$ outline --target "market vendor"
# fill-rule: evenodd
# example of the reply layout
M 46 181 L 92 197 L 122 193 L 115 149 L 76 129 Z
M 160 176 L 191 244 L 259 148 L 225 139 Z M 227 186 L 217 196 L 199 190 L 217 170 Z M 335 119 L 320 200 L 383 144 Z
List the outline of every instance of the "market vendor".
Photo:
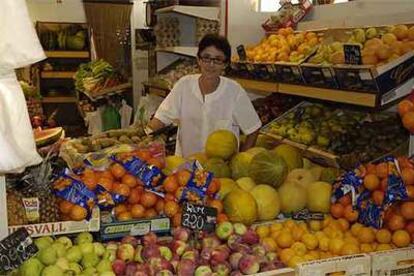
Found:
M 262 124 L 245 90 L 236 82 L 221 75 L 230 61 L 231 55 L 231 47 L 227 39 L 221 36 L 209 34 L 203 37 L 198 48 L 197 59 L 201 74 L 188 75 L 180 79 L 160 106 L 148 126 L 153 132 L 175 122 L 179 127 L 177 136 L 176 155 L 187 157 L 195 153 L 204 152 L 204 145 L 209 134 L 218 129 L 226 129 L 232 131 L 238 138 L 241 130 L 247 137 L 240 150 L 244 151 L 254 146 L 257 138 L 258 132 Z

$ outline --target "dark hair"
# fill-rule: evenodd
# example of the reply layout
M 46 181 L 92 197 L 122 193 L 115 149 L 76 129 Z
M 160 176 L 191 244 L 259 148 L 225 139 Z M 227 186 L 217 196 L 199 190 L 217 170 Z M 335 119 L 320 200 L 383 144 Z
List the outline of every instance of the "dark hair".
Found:
M 213 46 L 224 53 L 226 60 L 224 61 L 228 62 L 231 58 L 231 47 L 228 41 L 225 37 L 215 34 L 208 34 L 203 37 L 199 43 L 197 56 L 200 57 L 201 52 L 206 48 L 212 46 Z

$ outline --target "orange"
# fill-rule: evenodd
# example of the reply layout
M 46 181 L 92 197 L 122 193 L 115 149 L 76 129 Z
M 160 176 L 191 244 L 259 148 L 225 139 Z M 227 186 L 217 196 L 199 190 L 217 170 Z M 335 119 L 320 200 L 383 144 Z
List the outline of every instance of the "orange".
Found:
M 297 257 L 298 256 L 303 256 L 307 253 L 307 249 L 305 244 L 301 242 L 294 242 L 290 248 L 294 250 Z
M 381 163 L 376 166 L 376 175 L 380 178 L 386 178 L 388 175 L 388 165 L 385 163 Z
M 191 177 L 191 173 L 187 170 L 181 170 L 176 173 L 179 185 L 181 186 L 185 186 L 187 184 Z
M 348 194 L 344 196 L 339 199 L 338 202 L 345 207 L 345 206 L 350 205 L 352 200 L 351 201 L 351 196 Z
M 149 209 L 147 209 L 144 213 L 144 217 L 148 219 L 153 218 L 157 216 L 157 213 L 155 209 L 151 208 Z
M 408 158 L 404 156 L 401 156 L 397 158 L 399 164 L 401 169 L 408 168 L 409 168 L 413 169 L 414 167 L 409 158 Z
M 294 242 L 292 235 L 288 232 L 281 232 L 278 236 L 276 241 L 278 246 L 278 247 L 283 248 L 289 248 Z
M 319 242 L 316 236 L 312 234 L 307 233 L 303 235 L 301 239 L 302 241 L 305 245 L 308 250 L 313 250 L 317 248 L 319 243 Z
M 151 159 L 152 157 L 152 156 L 149 150 L 138 150 L 135 152 L 135 156 L 142 160 L 147 161 Z
M 372 245 L 370 244 L 364 244 L 366 243 L 360 245 L 360 249 L 361 253 L 369 253 L 374 251 L 374 249 Z
M 108 191 L 112 191 L 113 187 L 113 180 L 106 177 L 102 177 L 97 181 L 97 185 L 98 184 L 103 187 Z
M 133 176 L 129 174 L 125 174 L 122 178 L 121 182 L 124 184 L 125 184 L 131 188 L 134 188 L 138 183 L 136 177 Z
M 219 191 L 220 190 L 220 186 L 221 186 L 220 182 L 218 178 L 213 178 L 213 179 L 209 185 L 207 190 L 207 194 L 209 195 L 213 195 Z
M 386 229 L 381 229 L 377 231 L 376 235 L 376 239 L 378 242 L 382 244 L 386 244 L 391 242 L 391 238 L 392 236 L 390 231 Z
M 403 181 L 405 185 L 414 185 L 414 169 L 410 168 L 403 168 L 401 172 L 401 176 Z
M 217 199 L 212 200 L 209 204 L 209 206 L 217 209 L 217 213 L 222 213 L 224 208 L 223 205 L 222 201 Z
M 289 219 L 285 221 L 284 220 L 283 225 L 284 227 L 290 229 L 294 229 L 292 228 L 296 227 L 296 222 L 294 220 L 290 219 Z
M 132 220 L 132 216 L 131 212 L 127 211 L 121 213 L 117 216 L 117 220 L 121 221 L 125 221 Z
M 413 200 L 414 198 L 414 185 L 408 185 L 410 186 L 406 186 L 408 197 L 408 199 Z
M 410 244 L 411 238 L 408 232 L 404 230 L 398 230 L 394 232 L 392 236 L 392 241 L 395 246 L 400 247 L 406 247 Z
M 281 250 L 281 251 L 279 256 L 281 261 L 285 264 L 287 264 L 291 258 L 295 256 L 295 251 L 293 249 L 288 248 Z
M 368 190 L 372 191 L 378 188 L 380 184 L 380 181 L 378 177 L 374 174 L 367 174 L 364 178 L 364 185 Z
M 98 175 L 98 178 L 107 178 L 113 180 L 113 178 L 114 178 L 112 174 L 109 170 L 107 171 L 100 172 Z
M 375 234 L 373 230 L 371 228 L 367 227 L 362 227 L 359 231 L 359 232 L 357 237 L 361 244 L 362 243 L 371 243 L 375 241 Z
M 384 192 L 380 190 L 375 190 L 372 194 L 372 196 L 371 194 L 373 200 L 376 205 L 381 206 L 383 202 L 384 198 Z
M 350 226 L 349 222 L 345 219 L 343 218 L 341 218 L 337 220 L 338 223 L 342 231 L 344 232 L 348 230 Z
M 339 218 L 343 217 L 344 213 L 344 206 L 339 203 L 336 203 L 331 205 L 330 212 L 334 218 Z
M 345 242 L 341 239 L 337 239 L 337 238 L 335 239 L 331 239 L 329 242 L 329 249 L 330 253 L 338 255 L 341 253 L 342 249 L 342 248 L 345 244 Z
M 228 221 L 229 219 L 225 213 L 221 213 L 217 215 L 217 223 L 222 223 L 220 222 Z
M 138 204 L 134 204 L 130 209 L 130 211 L 132 218 L 137 219 L 143 218 L 145 213 L 145 209 L 142 205 Z
M 408 233 L 413 234 L 414 232 L 414 221 L 411 221 L 407 223 L 405 227 L 405 229 Z
M 126 171 L 124 167 L 121 164 L 115 163 L 110 167 L 110 170 L 113 176 L 116 178 L 120 179 L 125 175 Z
M 148 162 L 149 164 L 162 169 L 163 167 L 164 169 L 164 163 L 161 159 L 157 158 L 152 158 L 148 160 Z
M 87 210 L 84 208 L 78 205 L 74 205 L 71 209 L 69 216 L 72 220 L 79 221 L 84 220 L 87 216 Z
M 376 174 L 376 166 L 374 164 L 370 163 L 369 162 L 366 166 L 366 170 L 368 174 Z
M 182 214 L 180 211 L 179 213 L 175 214 L 172 219 L 172 223 L 173 227 L 176 227 L 181 226 Z
M 262 239 L 261 238 L 261 243 L 264 248 L 266 249 L 266 252 L 276 252 L 277 248 L 277 244 L 276 244 L 275 240 L 270 237 L 266 237 Z
M 357 237 L 359 232 L 363 226 L 362 224 L 358 223 L 354 223 L 353 225 L 352 223 L 351 229 L 352 230 L 350 230 L 353 236 L 356 237 Z
M 166 201 L 164 205 L 164 212 L 166 215 L 166 216 L 171 218 L 172 217 L 177 213 L 179 212 L 180 208 L 178 204 L 174 201 Z
M 124 184 L 123 185 L 122 183 L 118 185 L 113 189 L 115 193 L 116 193 L 123 196 L 128 197 L 130 193 L 130 187 L 128 185 Z
M 157 198 L 155 194 L 154 193 L 145 191 L 141 196 L 141 204 L 146 208 L 150 208 L 154 206 L 155 206 L 156 202 L 157 202 Z
M 127 208 L 125 204 L 120 204 L 116 206 L 115 206 L 113 210 L 114 210 L 114 213 L 116 217 L 121 213 L 127 211 Z
M 140 202 L 141 192 L 137 189 L 132 189 L 130 192 L 130 194 L 127 199 L 128 203 L 133 204 L 138 204 Z
M 398 112 L 401 117 L 405 115 L 408 112 L 413 112 L 414 110 L 414 103 L 411 101 L 407 99 L 403 99 L 398 105 Z
M 403 217 L 400 215 L 395 214 L 391 216 L 387 223 L 387 227 L 392 231 L 400 230 L 404 228 L 406 223 L 404 217 Z
M 411 131 L 414 130 L 414 111 L 410 111 L 406 113 L 405 113 L 402 119 L 403 126 L 407 129 Z
M 178 189 L 179 185 L 178 180 L 176 176 L 177 175 L 170 175 L 164 180 L 163 185 L 164 190 L 168 193 L 173 193 Z
M 388 188 L 388 178 L 383 178 L 381 181 L 380 186 L 380 190 L 384 192 L 386 192 Z
M 391 250 L 393 249 L 391 245 L 392 244 L 379 244 L 376 249 L 376 251 L 386 251 Z
M 359 246 L 354 243 L 345 243 L 341 250 L 341 255 L 352 255 L 357 254 L 361 251 L 360 250 Z
M 359 216 L 359 212 L 357 210 L 353 210 L 352 206 L 351 205 L 347 205 L 349 206 L 345 207 L 344 214 L 345 220 L 346 218 L 349 222 L 353 222 L 357 221 L 357 220 Z
M 403 203 L 402 203 L 400 208 L 401 212 L 401 214 L 405 219 L 410 220 L 414 220 L 414 202 L 405 202 Z
M 68 201 L 64 200 L 62 200 L 59 204 L 59 209 L 62 214 L 69 214 L 71 210 L 74 205 L 74 204 Z
M 413 26 L 409 28 L 408 31 L 408 38 L 410 41 L 414 41 L 414 26 Z
M 393 33 L 397 38 L 398 40 L 402 40 L 408 37 L 409 32 L 408 31 L 408 27 L 405 25 L 398 25 L 393 29 Z
M 84 175 L 81 179 L 82 181 L 89 190 L 95 190 L 97 183 L 96 177 L 93 175 Z
M 163 199 L 158 199 L 156 204 L 155 206 L 155 210 L 156 210 L 158 214 L 162 214 L 164 212 L 164 208 L 165 202 Z
M 165 193 L 164 200 L 166 201 L 171 200 L 169 201 L 174 201 L 176 198 L 174 194 L 168 193 L 166 195 Z

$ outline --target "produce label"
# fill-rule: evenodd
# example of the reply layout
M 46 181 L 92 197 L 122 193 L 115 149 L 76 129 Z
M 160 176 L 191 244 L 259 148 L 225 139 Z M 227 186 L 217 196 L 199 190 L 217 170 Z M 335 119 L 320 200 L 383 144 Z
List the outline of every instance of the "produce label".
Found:
M 35 255 L 38 249 L 34 244 L 27 231 L 25 228 L 20 228 L 19 230 L 13 233 L 1 241 L 0 242 L 0 271 L 9 271 L 19 267 L 22 263 L 34 255 Z
M 36 197 L 31 197 L 29 198 L 22 198 L 22 201 L 25 209 L 26 215 L 27 218 L 29 222 L 34 222 L 38 221 L 40 217 L 39 208 L 39 199 Z
M 246 59 L 246 55 L 247 57 L 244 45 L 240 45 L 238 46 L 237 47 L 237 52 L 239 56 L 240 61 L 245 61 Z
M 188 202 L 184 202 L 182 212 L 182 226 L 194 230 L 198 230 L 202 231 L 211 232 L 215 230 L 217 211 L 217 209 L 215 208 L 199 205 L 192 204 Z
M 344 44 L 345 63 L 348 64 L 359 65 L 363 64 L 362 63 L 361 46 L 354 44 Z

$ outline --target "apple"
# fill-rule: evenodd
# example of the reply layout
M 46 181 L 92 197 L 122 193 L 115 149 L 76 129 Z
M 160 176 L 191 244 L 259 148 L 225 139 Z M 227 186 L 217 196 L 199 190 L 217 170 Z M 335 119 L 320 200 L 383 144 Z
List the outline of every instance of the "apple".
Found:
M 55 242 L 58 242 L 64 245 L 65 247 L 65 249 L 67 249 L 73 246 L 73 244 L 70 238 L 69 238 L 65 236 L 62 236 L 58 238 Z
M 152 272 L 150 267 L 148 263 L 144 263 L 146 264 L 138 264 L 137 267 L 137 271 L 134 276 L 142 276 L 140 275 L 144 276 L 145 274 L 145 276 L 153 274 L 153 272 Z
M 56 250 L 57 257 L 62 257 L 66 255 L 66 250 L 65 245 L 59 242 L 55 242 L 50 246 Z
M 74 262 L 70 262 L 69 265 L 69 270 L 74 272 L 76 276 L 77 275 L 80 274 L 82 270 L 82 268 L 79 264 Z
M 65 271 L 65 270 L 69 270 L 69 262 L 66 258 L 62 257 L 58 258 L 55 264 L 55 265 L 60 267 L 61 269 Z
M 99 257 L 103 256 L 106 250 L 103 244 L 98 242 L 95 242 L 93 243 L 94 251 Z
M 264 257 L 266 254 L 266 250 L 262 245 L 258 244 L 257 244 L 252 247 L 253 255 L 255 255 L 257 257 Z
M 260 239 L 256 232 L 252 229 L 248 229 L 244 235 L 242 237 L 242 242 L 247 244 L 249 245 L 253 245 L 259 243 Z
M 136 247 L 139 243 L 138 239 L 137 239 L 133 236 L 130 235 L 123 237 L 121 241 L 121 244 L 127 243 L 133 245 L 131 246 Z
M 214 249 L 212 248 L 210 248 L 206 247 L 208 248 L 203 248 L 201 251 L 200 256 L 201 258 L 200 263 L 205 264 L 209 264 L 212 254 L 212 253 Z
M 157 237 L 155 233 L 151 232 L 150 232 L 143 237 L 143 242 L 144 246 L 153 245 L 151 244 L 156 244 L 157 242 Z
M 234 234 L 233 234 L 228 237 L 227 242 L 228 247 L 232 250 L 235 251 L 242 242 L 242 240 L 241 236 Z
M 75 263 L 79 262 L 82 258 L 82 251 L 81 251 L 79 246 L 75 245 L 67 250 L 66 254 L 66 258 L 67 258 L 69 262 L 75 262 Z
M 233 224 L 234 232 L 238 235 L 244 235 L 247 231 L 247 227 L 242 223 L 235 223 Z
M 254 274 L 260 271 L 260 265 L 255 256 L 251 255 L 245 255 L 240 259 L 239 264 L 239 268 L 242 273 L 247 274 Z
M 188 241 L 190 234 L 188 230 L 186 228 L 182 227 L 178 227 L 174 229 L 173 234 L 173 238 L 176 240 L 180 240 L 185 242 Z
M 135 251 L 133 246 L 130 244 L 121 244 L 118 249 L 117 254 L 117 258 L 122 260 L 126 262 L 132 261 L 134 258 Z
M 92 267 L 89 267 L 84 270 L 83 271 L 81 275 L 85 274 L 86 275 L 91 276 L 95 276 L 97 273 L 96 268 Z
M 162 270 L 158 272 L 157 272 L 156 276 L 172 276 L 174 275 L 171 271 L 167 270 Z
M 46 266 L 43 270 L 41 275 L 44 276 L 52 276 L 63 275 L 63 270 L 59 267 L 55 265 L 50 265 L 52 266 Z
M 48 236 L 43 236 L 45 237 L 41 237 L 33 241 L 39 250 L 41 250 L 50 247 L 54 241 L 53 240 L 52 238 Z
M 221 244 L 220 240 L 215 236 L 208 236 L 204 238 L 203 237 L 202 244 L 202 248 L 213 248 L 213 249 Z
M 99 260 L 99 257 L 93 252 L 88 253 L 84 254 L 82 258 L 81 263 L 84 268 L 94 267 L 98 264 Z
M 55 264 L 57 260 L 57 253 L 55 248 L 49 247 L 50 248 L 46 248 L 39 251 L 37 257 L 45 266 L 50 266 Z
M 174 240 L 171 244 L 171 250 L 175 253 L 180 256 L 184 253 L 187 248 L 187 243 L 183 241 L 179 240 Z
M 112 265 L 113 273 L 114 271 L 116 275 L 123 275 L 125 271 L 126 267 L 126 265 L 125 261 L 119 259 L 115 259 L 117 260 L 113 261 Z
M 82 254 L 93 253 L 94 253 L 94 247 L 93 243 L 87 242 L 79 244 L 79 247 L 82 253 Z
M 229 250 L 223 247 L 219 247 L 215 249 L 214 249 L 211 256 L 211 260 L 210 263 L 214 266 L 227 260 L 229 256 Z
M 235 270 L 231 272 L 230 276 L 242 276 L 245 274 L 242 274 L 239 270 Z
M 218 237 L 222 240 L 227 240 L 233 232 L 234 231 L 232 223 L 228 221 L 226 221 L 218 224 L 218 225 L 216 228 L 215 232 L 217 236 Z
M 110 271 L 105 271 L 101 273 L 100 272 L 99 276 L 116 276 L 116 274 L 114 272 Z
M 275 252 L 268 252 L 266 255 L 267 260 L 270 262 L 276 261 L 277 259 L 277 253 Z
M 230 264 L 227 262 L 222 262 L 224 263 L 220 263 L 214 266 L 213 267 L 213 271 L 219 275 L 220 276 L 222 276 L 229 275 L 232 269 L 231 268 Z
M 199 255 L 198 251 L 194 250 L 189 250 L 185 252 L 184 253 L 181 257 L 183 259 L 188 259 L 194 261 L 192 262 L 197 262 L 197 260 L 199 256 Z
M 125 275 L 126 276 L 134 276 L 137 270 L 137 264 L 133 262 L 128 262 L 127 264 L 126 262 Z
M 41 272 L 44 266 L 37 258 L 33 257 L 23 263 L 19 269 L 20 275 L 23 276 L 40 276 L 41 274 Z
M 111 261 L 111 262 L 115 260 L 116 259 L 117 251 L 115 250 L 109 249 L 111 250 L 107 249 L 106 249 L 102 257 L 102 259 L 106 259 Z
M 145 260 L 149 260 L 150 258 L 159 257 L 161 256 L 160 249 L 159 251 L 159 246 L 155 244 L 151 244 L 153 245 L 144 246 L 143 251 L 142 249 L 142 254 L 141 254 L 143 259 Z
M 233 270 L 236 270 L 239 266 L 239 262 L 243 255 L 243 254 L 239 252 L 235 252 L 230 255 L 229 260 L 231 266 Z
M 105 249 L 113 250 L 117 250 L 118 248 L 118 243 L 111 241 L 112 242 L 108 242 L 105 247 L 107 248 Z
M 197 267 L 197 269 L 195 270 L 195 274 L 193 275 L 198 276 L 209 276 L 211 275 L 213 271 L 212 270 L 209 266 L 205 265 L 204 265 Z
M 87 232 L 83 232 L 79 234 L 78 234 L 75 240 L 75 244 L 76 244 L 91 243 L 93 242 L 93 237 L 91 233 Z
M 173 255 L 171 249 L 166 246 L 160 246 L 159 249 L 159 251 L 162 257 L 163 257 L 168 261 L 170 261 L 171 260 Z
M 193 261 L 186 259 L 179 261 L 177 268 L 177 274 L 180 275 L 184 276 L 185 275 L 193 275 L 195 270 L 195 264 Z
M 110 260 L 106 259 L 101 259 L 103 260 L 100 260 L 96 267 L 97 271 L 100 273 L 107 271 L 112 271 L 112 262 Z

